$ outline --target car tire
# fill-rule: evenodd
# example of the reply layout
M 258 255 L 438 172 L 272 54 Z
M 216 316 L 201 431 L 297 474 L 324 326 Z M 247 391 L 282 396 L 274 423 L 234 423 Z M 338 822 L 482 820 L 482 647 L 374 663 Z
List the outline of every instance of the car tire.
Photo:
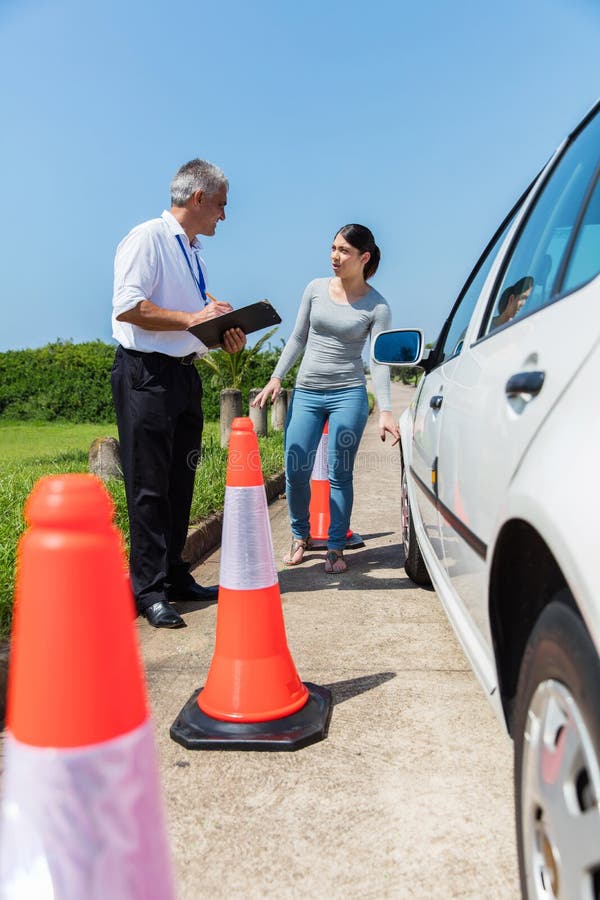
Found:
M 417 585 L 431 585 L 431 580 L 419 547 L 414 529 L 412 513 L 408 494 L 406 468 L 402 459 L 401 502 L 401 515 L 402 519 L 401 532 L 401 539 L 405 557 L 404 564 L 405 572 Z
M 574 608 L 571 593 L 565 589 L 544 609 L 533 630 L 525 651 L 518 684 L 514 722 L 515 756 L 514 777 L 517 839 L 522 897 L 531 900 L 574 899 L 600 897 L 600 659 L 582 620 Z

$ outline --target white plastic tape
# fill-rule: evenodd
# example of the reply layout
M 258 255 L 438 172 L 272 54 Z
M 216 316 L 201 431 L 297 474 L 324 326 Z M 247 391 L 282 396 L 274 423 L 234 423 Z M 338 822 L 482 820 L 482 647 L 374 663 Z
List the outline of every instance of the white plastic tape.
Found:
M 321 438 L 317 451 L 311 476 L 311 480 L 328 480 L 329 476 L 328 471 L 328 433 L 324 433 Z
M 248 487 L 226 487 L 220 563 L 220 585 L 233 590 L 254 590 L 272 586 L 277 582 L 277 578 L 266 496 L 264 485 Z
M 5 900 L 171 900 L 175 897 L 151 723 L 147 722 L 129 734 L 91 747 L 71 749 L 38 748 L 23 744 L 7 732 L 5 744 L 4 790 L 0 822 L 0 897 Z

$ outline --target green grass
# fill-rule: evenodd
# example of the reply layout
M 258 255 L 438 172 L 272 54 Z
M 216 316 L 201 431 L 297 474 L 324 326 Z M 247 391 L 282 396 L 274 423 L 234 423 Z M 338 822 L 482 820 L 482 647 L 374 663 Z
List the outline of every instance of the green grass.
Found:
M 117 437 L 117 426 L 108 424 L 102 425 L 41 422 L 7 423 L 0 421 L 0 460 L 4 463 L 10 461 L 24 461 L 34 459 L 42 459 L 74 451 L 82 452 L 90 446 L 94 439 L 105 436 Z
M 0 637 L 5 637 L 10 629 L 14 583 L 14 572 L 18 540 L 24 529 L 23 506 L 35 482 L 44 475 L 87 471 L 89 446 L 95 438 L 107 435 L 116 436 L 116 426 L 109 425 L 45 423 L 1 423 L 0 428 L 0 506 L 2 513 L 0 520 Z M 218 422 L 205 423 L 201 460 L 198 467 L 192 509 L 192 521 L 197 521 L 207 515 L 223 508 L 227 459 L 227 451 L 220 447 Z M 283 469 L 283 432 L 273 432 L 266 438 L 258 438 L 263 472 L 265 479 Z M 124 487 L 122 481 L 114 479 L 108 482 L 107 486 L 115 504 L 115 520 L 128 542 L 128 526 Z

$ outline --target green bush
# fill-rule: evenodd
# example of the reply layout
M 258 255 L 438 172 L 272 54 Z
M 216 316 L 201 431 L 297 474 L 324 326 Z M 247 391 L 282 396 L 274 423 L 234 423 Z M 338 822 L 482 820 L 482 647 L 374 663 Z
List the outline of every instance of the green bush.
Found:
M 94 422 L 101 423 L 114 421 L 114 415 L 109 377 L 115 348 L 100 341 L 77 344 L 59 341 L 41 348 L 0 353 L 0 417 L 7 419 L 65 420 L 75 422 Z
M 81 344 L 59 341 L 38 349 L 0 352 L 0 419 L 11 420 L 64 421 L 75 422 L 114 423 L 115 419 L 110 382 L 110 374 L 116 346 L 98 340 Z M 248 393 L 251 388 L 265 386 L 282 352 L 269 345 L 268 349 L 257 354 L 249 362 L 242 387 L 243 401 L 247 410 Z M 203 408 L 206 421 L 219 419 L 221 384 L 206 371 L 201 369 L 204 394 Z M 292 386 L 297 369 L 297 364 L 285 380 L 284 387 Z

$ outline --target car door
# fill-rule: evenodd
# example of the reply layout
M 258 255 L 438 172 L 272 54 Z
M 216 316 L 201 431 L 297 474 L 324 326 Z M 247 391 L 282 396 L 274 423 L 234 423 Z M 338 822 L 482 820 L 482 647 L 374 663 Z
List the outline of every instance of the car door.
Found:
M 515 215 L 515 210 L 522 203 L 522 198 L 503 223 L 478 262 L 442 330 L 439 341 L 433 351 L 432 360 L 433 368 L 421 382 L 415 403 L 411 468 L 412 479 L 417 487 L 416 498 L 420 518 L 426 532 L 427 538 L 440 562 L 444 559 L 444 551 L 440 533 L 442 525 L 437 506 L 437 475 L 440 435 L 445 412 L 444 398 L 448 388 L 454 382 L 454 373 L 459 361 L 473 312 L 500 249 L 505 240 Z
M 487 598 L 488 549 L 503 518 L 503 503 L 508 485 L 529 442 L 596 340 L 596 334 L 576 325 L 585 321 L 585 307 L 591 302 L 589 290 L 575 290 L 585 268 L 587 275 L 600 260 L 600 247 L 596 219 L 600 220 L 600 193 L 597 186 L 600 155 L 600 116 L 596 116 L 568 145 L 520 223 L 490 299 L 476 307 L 473 324 L 477 340 L 463 350 L 444 392 L 444 417 L 439 437 L 438 488 L 439 508 L 447 513 L 441 516 L 443 563 L 456 598 L 483 639 L 490 644 Z M 584 263 L 572 274 L 578 246 Z

